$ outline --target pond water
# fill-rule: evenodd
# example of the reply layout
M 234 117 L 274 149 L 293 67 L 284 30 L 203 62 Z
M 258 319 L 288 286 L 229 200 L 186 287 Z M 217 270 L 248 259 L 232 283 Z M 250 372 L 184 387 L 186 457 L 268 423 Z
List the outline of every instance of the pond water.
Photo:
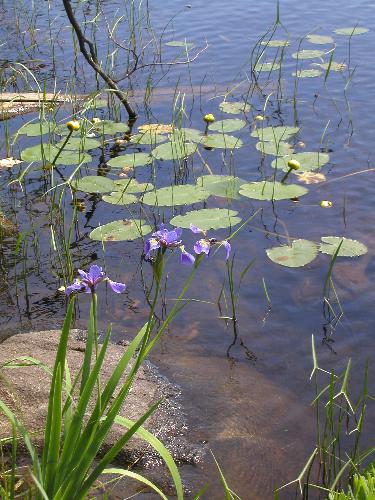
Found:
M 329 160 L 320 170 L 326 176 L 326 182 L 303 185 L 292 172 L 293 183 L 307 187 L 309 192 L 294 203 L 289 199 L 267 202 L 241 196 L 233 200 L 215 196 L 192 206 L 144 208 L 143 216 L 156 225 L 193 209 L 222 207 L 237 211 L 243 221 L 256 214 L 231 241 L 235 256 L 234 277 L 237 285 L 242 271 L 253 260 L 255 261 L 243 280 L 236 315 L 236 333 L 231 322 L 222 318 L 231 315 L 221 294 L 221 309 L 216 305 L 225 279 L 226 298 L 229 299 L 225 253 L 223 249 L 206 259 L 186 297 L 195 301 L 182 311 L 151 357 L 165 374 L 181 385 L 193 442 L 208 442 L 233 489 L 244 499 L 271 499 L 275 488 L 297 477 L 315 444 L 315 413 L 309 405 L 315 394 L 308 377 L 312 368 L 311 335 L 314 333 L 320 364 L 329 370 L 343 371 L 349 358 L 353 358 L 352 382 L 354 387 L 361 381 L 365 361 L 375 354 L 375 315 L 373 314 L 375 266 L 374 266 L 373 200 L 375 199 L 374 172 L 348 175 L 374 167 L 375 148 L 373 139 L 374 67 L 368 48 L 375 46 L 375 3 L 365 1 L 339 1 L 312 2 L 287 0 L 280 3 L 281 23 L 272 39 L 290 39 L 290 45 L 284 49 L 281 71 L 260 72 L 256 82 L 251 74 L 251 50 L 267 31 L 267 41 L 276 16 L 275 1 L 149 1 L 150 21 L 157 39 L 163 31 L 161 44 L 163 62 L 185 57 L 182 50 L 164 43 L 185 40 L 194 44 L 193 55 L 204 49 L 190 65 L 159 66 L 136 73 L 132 81 L 139 115 L 135 127 L 148 122 L 170 123 L 175 106 L 184 108 L 183 127 L 204 130 L 202 114 L 213 113 L 217 119 L 240 118 L 246 121 L 244 129 L 228 133 L 242 139 L 243 146 L 230 151 L 200 149 L 201 152 L 173 166 L 172 161 L 156 161 L 154 167 L 136 167 L 136 180 L 153 183 L 158 187 L 195 182 L 197 177 L 212 173 L 237 176 L 249 183 L 272 177 L 274 155 L 263 155 L 256 148 L 257 139 L 249 134 L 258 126 L 299 126 L 299 132 L 288 140 L 297 152 L 329 153 Z M 105 265 L 110 276 L 129 285 L 125 296 L 100 294 L 100 326 L 113 322 L 114 342 L 133 334 L 148 317 L 144 284 L 150 281 L 150 265 L 142 260 L 142 239 L 108 243 L 104 245 L 88 237 L 99 224 L 140 215 L 139 205 L 117 206 L 101 201 L 101 195 L 78 193 L 85 205 L 71 229 L 70 242 L 66 243 L 72 217 L 71 192 L 66 189 L 60 210 L 51 190 L 49 174 L 40 169 L 30 170 L 21 183 L 8 184 L 27 166 L 27 162 L 1 172 L 1 210 L 20 230 L 2 236 L 1 330 L 4 333 L 59 327 L 65 311 L 66 297 L 58 291 L 66 268 L 62 247 L 65 243 L 70 247 L 73 268 L 86 268 L 92 262 Z M 75 61 L 72 39 L 61 7 L 36 3 L 34 12 L 5 0 L 0 5 L 2 54 L 21 71 L 20 62 L 32 70 L 42 87 L 73 90 L 80 95 L 95 90 L 97 82 L 80 55 Z M 366 254 L 356 258 L 337 257 L 332 276 L 343 313 L 331 294 L 331 308 L 324 306 L 323 288 L 331 261 L 329 256 L 321 253 L 309 265 L 295 269 L 271 262 L 264 250 L 301 238 L 319 243 L 322 236 L 343 236 L 361 241 L 369 248 Z M 210 459 L 194 467 L 185 467 L 185 476 L 193 491 L 209 482 L 211 486 L 206 498 L 222 498 L 218 474 Z M 320 58 L 297 60 L 291 55 L 299 50 L 324 50 L 322 58 L 329 63 L 330 51 L 335 46 L 333 61 L 345 64 L 343 71 L 330 71 L 325 82 L 325 69 L 319 77 L 297 79 L 292 74 L 296 69 L 322 69 Z M 103 163 L 116 154 L 110 144 L 90 152 L 93 159 L 81 168 L 82 175 L 103 175 L 118 180 L 119 169 L 104 168 Z M 190 270 L 180 265 L 178 254 L 168 260 L 167 308 L 176 297 Z M 7 156 L 6 139 L 37 115 L 33 113 L 2 123 L 3 157 Z M 251 103 L 251 111 L 237 115 L 220 112 L 219 105 L 225 98 L 231 102 Z M 39 138 L 19 136 L 10 153 L 17 158 L 25 147 L 37 144 Z M 359 36 L 342 36 L 333 30 L 356 25 L 370 30 Z M 76 323 L 84 327 L 89 303 L 85 296 L 80 297 Z M 313 44 L 300 38 L 310 34 L 328 35 L 335 40 L 327 45 Z M 107 19 L 124 5 L 121 2 L 102 2 Z M 104 28 L 97 33 L 98 50 L 107 53 L 107 34 Z M 86 21 L 96 14 L 96 2 L 84 2 Z M 52 223 L 60 256 L 51 245 L 51 203 L 55 204 Z M 154 90 L 145 107 L 141 97 L 149 81 Z M 265 61 L 280 56 L 280 49 L 267 47 Z M 57 111 L 56 120 L 63 120 L 72 110 L 67 106 Z M 74 171 L 72 165 L 59 168 L 65 180 Z M 374 431 L 374 420 L 366 422 L 365 435 L 370 437 Z M 223 239 L 231 233 L 227 228 L 209 234 Z M 187 229 L 185 242 L 190 249 L 195 240 Z M 320 200 L 331 200 L 332 208 L 320 208 Z M 112 119 L 126 119 L 112 106 Z M 107 108 L 99 108 L 97 117 L 108 118 Z M 15 91 L 11 80 L 4 90 Z M 123 62 L 120 58 L 114 64 L 119 71 Z M 26 32 L 33 25 L 35 39 Z M 255 116 L 264 115 L 265 121 L 257 122 Z

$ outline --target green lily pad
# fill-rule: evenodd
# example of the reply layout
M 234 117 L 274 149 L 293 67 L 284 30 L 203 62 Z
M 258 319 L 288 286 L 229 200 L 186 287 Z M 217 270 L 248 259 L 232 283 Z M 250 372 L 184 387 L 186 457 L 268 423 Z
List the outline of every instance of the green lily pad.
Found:
M 293 136 L 298 133 L 300 129 L 299 127 L 283 126 L 277 126 L 273 127 L 269 127 L 257 128 L 251 132 L 251 136 L 257 138 L 261 141 L 269 141 L 278 143 L 280 141 L 286 141 Z
M 56 123 L 52 122 L 48 122 L 42 121 L 44 122 L 35 122 L 26 124 L 21 127 L 17 132 L 17 134 L 22 135 L 26 135 L 29 137 L 34 137 L 41 136 L 45 134 L 53 132 L 56 127 Z
M 85 176 L 73 182 L 72 185 L 76 190 L 82 191 L 88 193 L 106 193 L 114 190 L 115 186 L 113 180 L 107 178 L 102 176 Z
M 25 161 L 31 162 L 38 161 L 43 161 L 43 159 L 48 162 L 52 162 L 56 156 L 60 149 L 48 143 L 43 143 L 24 149 L 21 153 L 21 159 Z M 90 155 L 75 151 L 62 151 L 59 155 L 55 165 L 70 165 L 82 163 L 89 163 L 92 159 Z
M 239 192 L 240 186 L 247 182 L 237 177 L 224 175 L 205 175 L 197 178 L 197 186 L 201 187 L 208 191 L 212 195 L 229 199 L 239 199 Z
M 204 135 L 203 131 L 197 130 L 199 129 L 187 128 L 183 128 L 179 129 L 175 129 L 172 134 L 171 133 L 169 137 L 172 143 L 173 142 L 195 142 L 199 143 L 202 139 L 203 134 Z
M 242 140 L 236 137 L 226 134 L 211 134 L 202 137 L 201 144 L 206 147 L 215 148 L 231 149 L 235 149 L 239 148 L 243 146 Z
M 318 253 L 318 247 L 314 242 L 303 239 L 299 239 L 291 241 L 291 246 L 285 245 L 271 248 L 266 250 L 267 255 L 271 260 L 277 264 L 288 267 L 301 267 L 307 265 L 315 259 Z
M 339 35 L 343 35 L 350 36 L 360 35 L 368 32 L 369 30 L 368 28 L 362 27 L 350 27 L 346 28 L 343 28 L 335 29 L 334 32 Z
M 318 58 L 324 56 L 325 52 L 321 50 L 307 50 L 305 49 L 298 52 L 292 54 L 293 59 L 309 59 Z
M 224 133 L 237 131 L 245 127 L 247 122 L 241 119 L 233 118 L 235 119 L 228 119 L 217 121 L 209 125 L 209 127 L 208 127 L 210 131 L 222 132 Z
M 117 133 L 125 133 L 129 131 L 129 127 L 128 127 L 127 123 L 117 122 L 115 122 L 111 120 L 101 120 L 101 121 L 95 124 L 94 123 L 93 130 L 96 132 L 105 135 L 113 135 Z
M 166 46 L 177 47 L 181 47 L 185 48 L 185 47 L 189 50 L 194 48 L 195 46 L 195 44 L 190 42 L 181 41 L 177 41 L 177 40 L 175 41 L 170 41 L 165 43 Z
M 154 188 L 153 184 L 149 183 L 140 183 L 135 179 L 123 179 L 119 180 L 114 181 L 116 191 L 120 191 L 121 189 L 127 193 L 141 193 L 153 190 Z
M 343 237 L 328 236 L 324 237 L 321 237 L 322 243 L 319 248 L 320 251 L 325 254 L 334 255 L 337 249 L 342 241 L 342 244 L 339 251 L 338 256 L 349 257 L 355 257 L 363 255 L 368 252 L 366 245 L 356 240 L 350 239 Z
M 168 206 L 187 205 L 200 202 L 206 200 L 211 194 L 206 190 L 197 186 L 187 184 L 185 185 L 169 186 L 155 190 L 156 191 L 149 192 L 144 195 L 142 201 L 145 204 L 153 206 Z
M 103 201 L 111 204 L 120 205 L 126 205 L 130 204 L 135 203 L 139 200 L 138 199 L 135 195 L 126 193 L 127 192 L 123 192 L 115 191 L 117 192 L 113 192 L 109 195 L 104 195 L 102 198 Z
M 219 104 L 219 109 L 225 113 L 232 114 L 239 114 L 245 112 L 249 112 L 251 108 L 250 104 L 249 104 L 242 102 L 233 102 L 223 101 L 223 102 Z
M 321 76 L 323 72 L 317 69 L 301 69 L 296 72 L 291 73 L 293 74 L 291 75 L 296 76 L 299 78 L 310 78 L 317 77 Z
M 308 192 L 308 188 L 293 184 L 286 185 L 279 182 L 259 181 L 261 182 L 255 182 L 243 184 L 240 189 L 240 194 L 246 197 L 259 200 L 278 200 L 298 198 L 304 195 Z
M 271 40 L 267 41 L 262 41 L 261 44 L 262 45 L 277 48 L 287 46 L 291 45 L 289 44 L 291 43 L 287 40 Z
M 316 170 L 320 168 L 329 162 L 329 154 L 325 153 L 315 152 L 304 152 L 300 153 L 296 153 L 280 158 L 275 159 L 271 164 L 272 167 L 280 169 L 284 171 L 289 171 L 288 161 L 292 159 L 298 161 L 301 166 L 298 172 L 311 171 Z
M 159 160 L 176 160 L 185 158 L 194 153 L 197 149 L 197 145 L 190 142 L 179 142 L 174 141 L 161 144 L 152 150 L 151 153 L 153 157 Z
M 167 140 L 167 137 L 164 135 L 158 134 L 153 131 L 146 131 L 144 132 L 140 132 L 131 136 L 130 141 L 133 144 L 149 145 L 153 145 L 161 143 Z
M 85 138 L 71 137 L 68 141 L 64 147 L 64 150 L 71 150 L 75 151 L 90 150 L 98 148 L 102 145 L 98 140 L 90 138 Z M 57 143 L 56 146 L 58 148 L 62 147 L 65 141 L 63 138 L 62 140 Z
M 153 230 L 144 220 L 138 219 L 129 220 L 125 219 L 114 221 L 96 228 L 91 232 L 89 236 L 92 240 L 101 241 L 132 241 L 149 233 Z
M 335 42 L 331 36 L 323 35 L 310 34 L 306 37 L 309 42 L 315 44 L 330 44 Z
M 258 72 L 269 72 L 274 71 L 280 69 L 280 63 L 279 63 L 275 61 L 265 61 L 267 62 L 258 61 L 255 65 L 253 69 Z
M 281 141 L 279 142 L 267 142 L 259 141 L 256 145 L 256 149 L 260 151 L 263 155 L 270 154 L 268 155 L 280 156 L 291 155 L 294 151 L 290 144 Z
M 140 166 L 149 165 L 152 161 L 152 157 L 147 153 L 140 153 L 131 153 L 115 157 L 110 159 L 107 164 L 113 168 L 132 168 Z
M 345 63 L 341 63 L 334 61 L 330 61 L 332 62 L 323 63 L 319 64 L 320 67 L 326 70 L 330 69 L 330 71 L 335 71 L 337 72 L 344 71 L 347 67 Z
M 213 208 L 211 209 L 204 209 L 187 212 L 186 214 L 177 216 L 171 219 L 170 222 L 173 226 L 184 228 L 189 228 L 192 223 L 204 231 L 212 229 L 217 230 L 218 229 L 232 227 L 241 222 L 241 218 L 237 216 L 238 212 L 237 211 L 220 208 Z

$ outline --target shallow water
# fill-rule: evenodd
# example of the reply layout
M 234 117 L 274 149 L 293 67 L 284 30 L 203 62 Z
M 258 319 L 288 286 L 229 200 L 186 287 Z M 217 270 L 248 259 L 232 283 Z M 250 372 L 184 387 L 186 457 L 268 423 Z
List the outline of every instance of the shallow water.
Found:
M 340 2 L 331 0 L 312 6 L 310 2 L 282 1 L 281 19 L 293 42 L 286 54 L 281 75 L 282 100 L 276 100 L 278 72 L 267 81 L 267 74 L 260 77 L 259 86 L 252 96 L 253 115 L 262 113 L 265 96 L 274 91 L 266 111 L 267 125 L 293 124 L 295 119 L 302 128 L 295 141 L 306 143 L 299 151 L 329 150 L 331 162 L 322 169 L 328 182 L 308 186 L 310 192 L 296 204 L 288 200 L 271 203 L 241 198 L 230 203 L 231 208 L 239 211 L 244 220 L 258 209 L 263 208 L 232 242 L 236 257 L 235 279 L 251 259 L 256 259 L 242 285 L 238 309 L 238 337 L 227 358 L 227 350 L 234 340 L 233 328 L 222 319 L 216 304 L 226 273 L 223 249 L 206 261 L 187 296 L 197 300 L 181 313 L 152 357 L 166 375 L 182 386 L 193 440 L 209 444 L 234 490 L 244 499 L 272 498 L 273 489 L 297 476 L 314 447 L 314 413 L 309 404 L 315 395 L 308 380 L 311 369 L 311 334 L 315 335 L 319 362 L 327 369 L 343 370 L 349 357 L 353 359 L 353 385 L 360 382 L 365 360 L 375 353 L 375 317 L 372 311 L 375 272 L 372 204 L 375 194 L 372 172 L 341 179 L 344 175 L 374 167 L 373 115 L 374 69 L 367 49 L 374 45 L 374 2 Z M 151 121 L 170 122 L 176 79 L 186 95 L 186 126 L 202 129 L 202 113 L 212 112 L 219 118 L 218 105 L 227 89 L 239 84 L 232 96 L 238 100 L 249 91 L 249 55 L 253 46 L 275 20 L 275 1 L 247 2 L 201 1 L 186 2 L 150 2 L 152 26 L 158 34 L 173 15 L 177 14 L 164 32 L 164 41 L 187 39 L 199 48 L 209 46 L 191 66 L 173 66 L 159 83 L 163 68 L 158 68 L 152 76 L 156 90 L 150 103 Z M 27 236 L 27 255 L 15 255 L 16 237 L 11 234 L 2 240 L 1 326 L 4 333 L 60 325 L 66 300 L 57 290 L 61 284 L 56 256 L 51 249 L 49 213 L 52 195 L 42 196 L 48 187 L 40 171 L 28 176 L 23 191 L 10 183 L 18 168 L 1 174 L 2 210 Z M 87 209 L 79 215 L 72 237 L 71 249 L 75 268 L 86 267 L 92 262 L 105 263 L 109 276 L 129 284 L 127 293 L 120 297 L 100 292 L 100 320 L 102 329 L 109 320 L 114 323 L 114 341 L 131 334 L 146 320 L 148 311 L 140 267 L 149 278 L 148 264 L 140 263 L 142 240 L 108 244 L 104 247 L 88 238 L 89 232 L 98 225 L 130 215 L 125 208 L 101 203 L 100 197 L 82 194 Z M 1 39 L 18 41 L 6 46 L 8 60 L 34 58 L 36 75 L 51 91 L 56 75 L 58 88 L 65 89 L 75 77 L 77 93 L 92 91 L 96 84 L 81 57 L 74 65 L 71 38 L 61 11 L 52 7 L 53 31 L 63 28 L 50 44 L 46 11 L 38 4 L 36 46 L 26 54 L 9 18 L 13 1 L 1 3 Z M 333 277 L 344 314 L 336 326 L 323 307 L 323 286 L 331 259 L 322 253 L 309 265 L 298 270 L 275 265 L 266 256 L 265 249 L 285 242 L 285 235 L 317 241 L 324 235 L 339 235 L 357 239 L 368 245 L 369 253 L 356 259 L 341 258 L 336 261 Z M 298 38 L 310 32 L 333 36 L 337 44 L 334 60 L 350 65 L 344 73 L 331 72 L 325 88 L 322 77 L 299 80 L 296 115 L 293 102 L 295 60 L 290 55 L 297 50 Z M 222 157 L 222 150 L 201 151 L 214 173 L 233 173 L 249 182 L 261 179 L 264 172 L 271 173 L 272 155 L 262 158 L 249 134 L 253 126 L 251 114 L 246 128 L 233 134 L 244 139 L 244 147 Z M 215 466 L 208 460 L 185 473 L 195 491 L 206 482 L 213 483 L 206 498 L 222 498 Z M 180 285 L 188 273 L 174 256 L 168 262 L 169 282 Z M 336 28 L 357 25 L 371 29 L 367 34 L 353 37 L 349 48 L 348 38 L 331 33 Z M 157 186 L 164 186 L 176 180 L 168 163 L 157 164 Z M 197 158 L 188 163 L 187 183 L 206 172 Z M 77 326 L 84 326 L 88 305 L 86 296 L 80 297 Z M 68 230 L 71 212 L 69 195 L 66 202 L 67 217 L 56 221 L 55 228 Z M 34 115 L 30 114 L 7 123 L 11 134 Z M 227 200 L 210 196 L 206 207 L 227 207 Z M 148 73 L 137 74 L 133 87 L 143 91 Z M 87 168 L 88 174 L 95 174 L 101 161 L 99 154 Z M 149 171 L 141 166 L 136 173 L 139 181 L 149 180 Z M 176 56 L 175 49 L 163 46 L 164 61 Z M 168 287 L 167 305 L 177 296 L 176 286 Z M 333 208 L 325 210 L 319 207 L 320 200 L 332 200 Z M 139 100 L 139 125 L 148 119 Z M 302 48 L 327 50 L 327 46 L 313 45 L 305 41 Z M 166 219 L 185 209 L 161 210 Z M 88 19 L 95 11 L 95 2 L 86 2 Z M 263 277 L 272 303 L 270 308 L 263 289 Z M 109 11 L 122 2 L 103 2 Z M 355 71 L 345 95 L 344 91 L 350 71 Z M 374 425 L 368 421 L 367 436 L 373 435 Z M 21 148 L 36 141 L 22 138 Z M 286 37 L 281 27 L 273 38 Z M 217 231 L 218 238 L 227 236 L 226 230 Z M 104 48 L 105 32 L 97 43 Z M 55 64 L 51 65 L 51 46 L 54 50 Z M 68 109 L 58 113 L 58 119 L 63 119 Z M 195 239 L 187 234 L 189 248 Z M 18 144 L 13 150 L 14 157 L 19 155 Z M 309 67 L 309 61 L 300 61 L 304 68 Z

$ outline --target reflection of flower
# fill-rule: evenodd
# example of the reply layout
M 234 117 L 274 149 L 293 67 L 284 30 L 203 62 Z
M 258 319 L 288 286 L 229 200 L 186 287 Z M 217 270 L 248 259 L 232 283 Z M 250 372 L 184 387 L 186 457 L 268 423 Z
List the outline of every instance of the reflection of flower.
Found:
M 78 271 L 80 278 L 75 280 L 73 283 L 66 288 L 66 294 L 69 295 L 76 291 L 83 291 L 86 293 L 94 293 L 98 284 L 104 281 L 108 281 L 111 288 L 115 293 L 122 293 L 126 290 L 126 285 L 122 283 L 115 282 L 109 279 L 103 271 L 102 268 L 96 265 L 91 265 L 89 271 L 87 272 L 79 269 Z
M 193 256 L 187 252 L 182 244 L 182 240 L 180 238 L 182 234 L 182 229 L 178 228 L 171 230 L 166 229 L 164 224 L 161 224 L 159 230 L 153 233 L 152 237 L 147 240 L 144 247 L 144 251 L 146 260 L 149 260 L 151 257 L 151 252 L 159 248 L 163 249 L 170 248 L 177 248 L 177 247 L 181 249 L 181 262 L 185 264 L 190 264 L 194 263 L 194 256 Z
M 194 224 L 190 224 L 190 229 L 193 233 L 198 234 L 200 233 L 204 235 L 204 238 L 202 238 L 195 243 L 194 248 L 195 253 L 199 255 L 203 253 L 208 256 L 213 245 L 218 244 L 226 249 L 226 260 L 228 260 L 231 251 L 231 247 L 230 243 L 226 240 L 219 241 L 214 238 L 208 238 L 207 232 L 201 229 Z

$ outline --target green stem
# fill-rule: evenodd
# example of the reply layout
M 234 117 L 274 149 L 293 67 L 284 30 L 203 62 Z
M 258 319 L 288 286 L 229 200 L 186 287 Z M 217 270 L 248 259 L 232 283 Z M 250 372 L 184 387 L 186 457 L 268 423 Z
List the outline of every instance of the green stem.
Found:
M 282 179 L 281 182 L 282 183 L 286 182 L 284 181 L 286 180 L 293 169 L 294 168 L 289 168 L 289 169 Z
M 65 147 L 71 136 L 73 132 L 74 131 L 70 130 L 64 142 L 51 163 L 52 166 L 54 166 L 61 153 Z

